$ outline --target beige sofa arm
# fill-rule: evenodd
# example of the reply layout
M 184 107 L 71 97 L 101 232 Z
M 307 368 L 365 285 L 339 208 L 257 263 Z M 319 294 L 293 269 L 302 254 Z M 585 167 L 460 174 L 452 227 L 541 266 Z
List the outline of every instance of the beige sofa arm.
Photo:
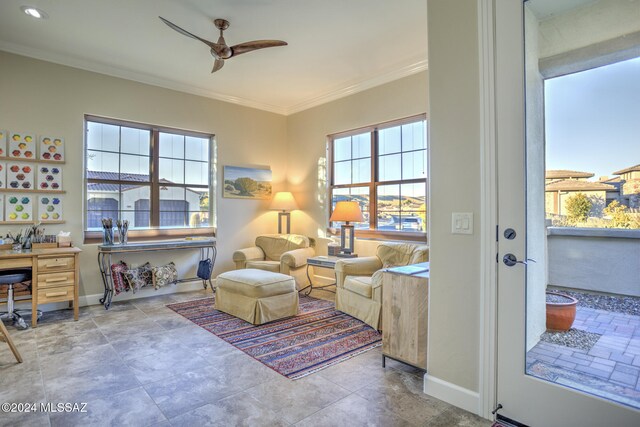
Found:
M 338 260 L 335 265 L 336 281 L 338 287 L 342 287 L 346 276 L 370 276 L 378 270 L 382 268 L 382 263 L 378 257 L 372 256 L 373 257 L 351 258 L 347 258 Z
M 285 266 L 291 269 L 298 268 L 307 265 L 307 258 L 315 256 L 315 252 L 314 248 L 308 247 L 310 248 L 304 248 L 296 249 L 283 253 L 280 259 L 281 265 L 281 271 L 284 271 Z
M 233 260 L 235 263 L 237 269 L 241 269 L 245 268 L 247 261 L 258 260 L 264 260 L 265 256 L 264 252 L 258 247 L 248 247 L 250 248 L 245 248 L 234 251 L 233 256 Z

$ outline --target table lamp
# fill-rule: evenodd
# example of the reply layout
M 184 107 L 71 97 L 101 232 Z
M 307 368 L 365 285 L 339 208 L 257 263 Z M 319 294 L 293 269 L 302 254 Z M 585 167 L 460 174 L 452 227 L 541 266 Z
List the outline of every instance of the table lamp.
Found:
M 290 234 L 290 213 L 286 211 L 298 209 L 296 202 L 291 192 L 277 192 L 274 196 L 270 208 L 272 210 L 282 211 L 278 213 L 278 233 L 283 235 L 283 228 L 286 228 L 286 234 Z M 283 223 L 286 223 L 285 227 L 283 227 Z
M 354 226 L 349 224 L 351 222 L 362 222 L 364 219 L 358 202 L 354 201 L 341 201 L 336 203 L 336 205 L 330 217 L 330 221 L 343 221 L 346 223 L 341 226 L 341 253 L 337 256 L 342 257 L 356 257 L 353 253 L 354 247 Z

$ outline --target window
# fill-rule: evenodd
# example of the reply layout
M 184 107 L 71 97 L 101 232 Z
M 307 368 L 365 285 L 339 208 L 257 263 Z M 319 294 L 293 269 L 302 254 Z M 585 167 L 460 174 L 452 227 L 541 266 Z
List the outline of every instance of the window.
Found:
M 211 205 L 212 171 L 210 160 L 213 147 L 213 135 L 203 134 L 90 116 L 85 116 L 86 132 L 85 158 L 86 170 L 86 197 L 85 238 L 99 238 L 102 229 L 101 218 L 129 220 L 131 237 L 190 234 L 212 234 L 214 225 Z
M 427 157 L 426 118 L 422 115 L 402 120 L 329 136 L 329 147 L 331 163 L 330 186 L 332 211 L 338 201 L 351 200 L 358 201 L 364 216 L 364 222 L 354 224 L 357 234 L 364 236 L 415 238 L 423 239 L 426 234 L 426 201 Z M 339 227 L 340 223 L 332 222 L 329 227 Z

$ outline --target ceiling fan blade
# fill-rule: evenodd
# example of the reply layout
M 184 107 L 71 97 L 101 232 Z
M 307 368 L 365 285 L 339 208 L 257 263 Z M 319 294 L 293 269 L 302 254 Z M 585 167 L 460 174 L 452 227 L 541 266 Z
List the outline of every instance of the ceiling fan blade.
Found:
M 215 59 L 213 67 L 211 73 L 213 73 L 221 69 L 224 65 L 224 59 Z
M 283 41 L 277 40 L 257 40 L 255 41 L 247 42 L 236 45 L 231 47 L 232 52 L 232 56 L 236 56 L 245 53 L 260 49 L 273 47 L 284 46 L 289 43 Z
M 217 52 L 221 47 L 217 44 L 197 36 L 185 30 L 173 23 L 160 16 L 159 15 L 159 19 L 172 29 L 186 36 L 200 41 L 204 43 L 213 49 Z

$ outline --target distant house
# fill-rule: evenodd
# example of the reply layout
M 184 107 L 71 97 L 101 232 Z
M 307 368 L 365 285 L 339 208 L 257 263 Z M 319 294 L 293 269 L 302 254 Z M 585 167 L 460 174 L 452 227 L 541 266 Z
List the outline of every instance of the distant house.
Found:
M 614 172 L 613 174 L 618 175 L 621 183 L 620 202 L 632 208 L 640 208 L 640 164 Z
M 112 183 L 100 182 L 88 184 L 87 209 L 87 229 L 101 228 L 101 219 L 107 217 L 125 219 L 129 220 L 130 227 L 148 227 L 150 222 L 149 181 L 149 176 L 141 174 L 126 174 L 126 177 L 113 172 L 87 171 L 87 179 L 91 179 L 111 181 L 123 180 L 130 181 L 131 185 L 120 185 Z M 167 180 L 161 180 L 160 192 L 160 227 L 183 227 L 191 225 L 192 220 L 201 210 L 200 205 L 201 193 L 182 187 L 172 186 L 173 183 Z
M 601 216 L 603 208 L 607 206 L 610 202 L 619 198 L 619 190 L 617 186 L 609 183 L 588 181 L 588 179 L 593 177 L 594 173 L 576 171 L 562 170 L 548 170 L 545 175 L 545 211 L 549 214 L 566 215 L 566 201 L 577 193 L 583 193 L 591 200 L 592 204 L 591 216 Z
M 594 174 L 589 172 L 576 171 L 570 170 L 547 170 L 545 174 L 545 184 L 556 181 L 563 180 L 570 180 L 568 179 L 576 180 L 580 180 L 585 181 L 594 176 Z

